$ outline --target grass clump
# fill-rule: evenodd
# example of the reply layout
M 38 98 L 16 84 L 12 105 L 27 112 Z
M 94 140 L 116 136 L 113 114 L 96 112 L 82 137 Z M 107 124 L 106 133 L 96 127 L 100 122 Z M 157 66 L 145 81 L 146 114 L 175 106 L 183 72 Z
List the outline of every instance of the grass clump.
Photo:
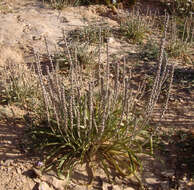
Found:
M 53 7 L 58 9 L 62 9 L 65 6 L 73 6 L 84 5 L 99 4 L 103 4 L 109 6 L 113 6 L 123 2 L 122 0 L 117 2 L 117 1 L 115 2 L 111 0 L 41 0 L 44 2 L 49 2 L 52 6 Z M 136 0 L 131 0 L 128 2 L 124 2 L 125 6 L 130 7 L 134 6 L 136 4 Z
M 159 47 L 157 43 L 152 40 L 148 40 L 141 48 L 141 50 L 140 54 L 141 58 L 146 59 L 144 60 L 156 61 L 158 59 L 159 53 Z
M 165 2 L 166 6 L 167 4 L 167 8 L 170 14 L 183 17 L 187 16 L 194 11 L 194 2 L 193 4 L 192 0 L 172 0 L 170 1 Z
M 77 54 L 77 58 L 80 65 L 85 69 L 87 67 L 91 67 L 96 65 L 97 64 L 95 58 L 96 56 L 97 58 L 97 50 L 93 48 L 93 49 L 86 45 L 84 46 L 80 46 L 76 49 L 78 49 Z
M 131 40 L 134 43 L 142 43 L 146 36 L 146 35 L 150 30 L 154 24 L 155 22 L 155 17 L 156 15 L 151 16 L 149 10 L 147 11 L 146 15 L 142 16 L 139 9 L 135 10 L 134 10 L 124 19 L 121 20 L 120 25 L 119 32 L 123 37 L 124 35 L 127 40 Z
M 145 153 L 151 149 L 151 153 L 153 153 L 152 140 L 152 134 L 150 136 L 148 123 L 161 91 L 162 86 L 168 75 L 167 63 L 163 61 L 164 55 L 164 36 L 160 51 L 160 59 L 156 76 L 151 94 L 144 111 L 139 109 L 136 103 L 141 99 L 145 87 L 145 83 L 140 84 L 137 92 L 131 86 L 130 77 L 125 70 L 125 60 L 122 73 L 118 62 L 115 64 L 113 80 L 110 76 L 110 67 L 108 59 L 109 55 L 107 51 L 107 62 L 102 71 L 100 65 L 98 69 L 98 80 L 93 77 L 86 82 L 80 74 L 79 64 L 75 64 L 73 56 L 65 40 L 70 68 L 68 80 L 64 80 L 64 78 L 56 72 L 50 72 L 45 76 L 42 75 L 39 64 L 38 56 L 36 56 L 37 62 L 38 73 L 43 99 L 41 109 L 43 107 L 40 119 L 32 123 L 31 135 L 35 140 L 36 146 L 44 152 L 44 165 L 43 170 L 47 170 L 52 169 L 56 170 L 59 176 L 67 171 L 68 177 L 77 165 L 86 163 L 91 169 L 91 174 L 95 164 L 102 168 L 108 177 L 112 175 L 112 171 L 116 172 L 118 176 L 125 177 L 132 174 L 136 176 L 138 180 L 137 173 L 141 167 L 141 163 L 138 157 L 138 153 Z M 172 73 L 171 80 L 172 83 L 173 74 Z M 151 143 L 151 146 L 147 146 Z
M 37 80 L 37 78 L 34 73 L 29 70 L 26 65 L 22 64 L 16 64 L 12 62 L 8 62 L 3 68 L 1 75 L 1 82 L 3 87 L 1 97 L 1 103 L 6 103 L 10 104 L 13 103 L 20 106 L 24 108 L 28 108 L 29 110 L 34 109 L 34 107 L 38 102 L 39 97 L 40 93 L 39 88 L 39 84 Z
M 85 73 L 95 67 L 97 63 L 96 56 L 97 58 L 97 48 L 92 47 L 87 44 L 83 44 L 77 43 L 73 45 L 72 46 L 70 51 L 73 53 L 74 53 L 74 57 L 72 57 L 73 61 L 77 64 L 78 62 L 82 69 L 83 70 L 85 70 Z M 61 74 L 63 74 L 68 75 L 68 70 L 69 72 L 70 65 L 68 61 L 68 58 L 64 52 L 62 52 L 55 55 L 54 54 L 53 61 L 58 68 L 58 72 Z
M 65 7 L 70 6 L 86 5 L 91 1 L 88 0 L 42 0 L 43 3 L 48 2 L 53 8 L 61 10 L 62 9 Z
M 190 56 L 191 52 L 191 48 L 193 45 L 193 22 L 192 15 L 189 17 L 185 17 L 185 19 L 181 19 L 174 17 L 172 17 L 171 21 L 170 34 L 167 47 L 167 51 L 170 57 L 175 57 L 173 58 L 181 57 Z
M 128 40 L 132 40 L 135 43 L 139 42 L 138 43 L 142 42 L 142 41 L 144 38 L 148 28 L 147 28 L 146 24 L 145 26 L 144 24 L 140 18 L 136 18 L 138 19 L 128 19 L 120 25 L 120 31 Z
M 39 77 L 42 89 L 44 99 L 42 108 L 45 108 L 41 118 L 45 118 L 45 120 L 37 121 L 33 125 L 31 134 L 43 151 L 46 151 L 44 166 L 44 170 L 51 169 L 56 169 L 59 175 L 65 171 L 71 171 L 76 165 L 86 163 L 96 163 L 102 168 L 108 176 L 111 175 L 111 171 L 114 169 L 119 176 L 128 176 L 132 174 L 136 175 L 136 173 L 140 168 L 140 162 L 136 154 L 141 152 L 143 148 L 141 145 L 145 140 L 144 127 L 139 130 L 137 126 L 136 115 L 130 111 L 135 109 L 135 105 L 133 100 L 137 95 L 135 97 L 132 93 L 129 97 L 129 79 L 125 78 L 123 82 L 123 89 L 119 88 L 120 83 L 117 76 L 115 79 L 114 90 L 109 84 L 109 74 L 102 76 L 98 82 L 100 86 L 95 86 L 96 81 L 90 81 L 86 86 L 81 84 L 85 83 L 76 77 L 77 70 L 70 61 L 70 74 L 68 82 L 65 84 L 63 78 L 55 73 L 50 73 L 44 78 L 39 69 Z M 137 134 L 141 136 L 141 140 L 134 138 Z M 119 67 L 117 64 L 114 71 L 118 73 Z M 109 66 L 107 63 L 107 73 L 109 73 Z M 142 118 L 139 118 L 139 123 L 142 123 Z M 42 139 L 41 144 L 38 139 Z M 122 169 L 125 165 L 125 170 Z
M 107 40 L 111 35 L 111 28 L 105 25 L 106 26 L 102 26 L 102 24 L 98 24 L 101 26 L 97 27 L 96 26 L 97 24 L 94 25 L 90 24 L 88 26 L 84 27 L 81 29 L 77 29 L 69 32 L 68 37 L 68 39 L 72 39 L 73 41 L 77 41 L 81 43 L 86 43 L 90 45 L 93 45 L 98 44 L 102 42 L 106 42 Z
M 169 44 L 168 48 L 167 48 L 169 56 L 172 57 L 176 58 L 180 57 L 184 57 L 184 55 L 186 55 L 188 51 L 188 44 L 186 43 L 184 43 L 178 40 L 174 41 L 171 41 Z

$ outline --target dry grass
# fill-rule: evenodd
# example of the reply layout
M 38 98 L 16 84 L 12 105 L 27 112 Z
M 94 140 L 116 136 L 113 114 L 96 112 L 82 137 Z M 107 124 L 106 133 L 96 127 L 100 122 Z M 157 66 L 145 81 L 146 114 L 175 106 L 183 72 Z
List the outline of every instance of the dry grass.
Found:
M 157 50 L 157 55 L 153 55 L 157 63 L 156 74 L 151 87 L 151 92 L 147 102 L 143 104 L 141 110 L 138 106 L 142 101 L 145 89 L 145 81 L 139 84 L 138 89 L 134 90 L 131 81 L 131 73 L 127 71 L 127 60 L 123 59 L 123 67 L 119 66 L 119 61 L 115 60 L 112 68 L 110 68 L 110 58 L 109 45 L 108 41 L 103 40 L 106 35 L 106 31 L 95 29 L 85 31 L 79 35 L 79 42 L 87 41 L 87 46 L 79 46 L 75 47 L 75 44 L 68 44 L 65 36 L 63 36 L 65 47 L 63 53 L 53 59 L 48 50 L 49 69 L 46 66 L 46 73 L 43 73 L 41 67 L 39 53 L 35 51 L 35 68 L 28 68 L 23 64 L 16 64 L 23 61 L 19 53 L 12 50 L 2 49 L 1 78 L 4 88 L 2 92 L 4 102 L 11 104 L 16 104 L 21 106 L 28 111 L 29 119 L 25 121 L 30 127 L 30 133 L 34 141 L 34 145 L 38 145 L 39 150 L 43 151 L 44 163 L 43 170 L 55 169 L 59 176 L 68 170 L 68 176 L 77 164 L 97 162 L 102 168 L 109 177 L 113 168 L 120 176 L 124 177 L 133 174 L 139 179 L 136 174 L 140 169 L 141 163 L 138 158 L 137 153 L 149 153 L 153 154 L 153 138 L 158 130 L 156 126 L 154 130 L 149 124 L 155 107 L 162 92 L 162 88 L 165 82 L 169 79 L 169 84 L 166 98 L 160 117 L 163 117 L 167 108 L 171 91 L 174 74 L 174 65 L 168 64 L 168 57 L 166 49 L 166 41 L 169 37 L 168 28 L 169 17 L 166 14 L 160 46 Z M 143 42 L 148 25 L 151 21 L 146 20 L 141 20 L 142 16 L 138 15 L 125 26 L 125 31 L 122 35 L 127 31 L 130 36 L 135 42 Z M 191 43 L 193 33 L 186 34 L 191 30 L 186 24 L 181 36 L 182 42 L 187 42 Z M 102 63 L 101 50 L 103 50 L 101 44 L 106 48 L 106 64 Z M 97 46 L 93 61 L 93 54 L 87 54 L 91 44 Z M 91 67 L 86 71 L 84 67 L 95 64 L 95 67 Z M 126 165 L 125 173 L 122 170 L 122 165 Z M 60 70 L 66 71 L 64 76 Z M 152 51 L 149 46 L 147 52 Z M 13 58 L 8 57 L 12 54 Z M 149 28 L 153 27 L 152 23 Z M 104 45 L 101 41 L 105 41 Z

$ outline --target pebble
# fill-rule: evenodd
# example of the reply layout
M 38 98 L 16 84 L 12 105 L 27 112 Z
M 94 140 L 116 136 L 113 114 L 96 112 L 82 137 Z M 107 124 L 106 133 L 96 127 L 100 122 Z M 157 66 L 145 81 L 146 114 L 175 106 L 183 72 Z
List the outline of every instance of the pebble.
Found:
M 52 190 L 54 189 L 50 188 L 48 184 L 44 182 L 41 182 L 39 185 L 39 190 Z
M 20 168 L 16 168 L 16 172 L 19 174 L 23 173 L 22 172 Z

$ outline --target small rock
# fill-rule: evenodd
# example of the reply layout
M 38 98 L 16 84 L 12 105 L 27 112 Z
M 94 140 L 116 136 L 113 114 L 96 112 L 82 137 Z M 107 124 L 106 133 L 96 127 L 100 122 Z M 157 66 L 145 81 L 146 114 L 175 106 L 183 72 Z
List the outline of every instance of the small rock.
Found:
M 36 175 L 37 175 L 40 179 L 42 175 L 41 171 L 35 168 L 32 169 Z
M 140 61 L 137 63 L 141 64 L 144 64 L 144 61 Z
M 103 182 L 103 188 L 104 190 L 113 189 L 112 185 L 105 182 Z
M 145 56 L 144 61 L 149 61 L 148 57 L 146 57 Z
M 32 40 L 36 41 L 37 40 L 41 40 L 41 36 L 32 36 Z
M 23 173 L 22 172 L 20 168 L 16 168 L 16 172 L 19 174 Z
M 61 17 L 60 20 L 61 23 L 68 23 L 69 22 L 65 17 Z
M 42 180 L 38 178 L 34 178 L 33 181 L 34 182 L 39 184 L 41 181 Z
M 127 190 L 136 190 L 134 188 L 130 187 L 127 187 L 123 189 Z
M 50 188 L 48 184 L 44 182 L 41 182 L 39 185 L 39 190 L 52 190 L 54 189 Z
M 30 190 L 34 187 L 33 186 L 29 186 L 31 185 L 27 182 L 23 184 L 23 188 L 26 190 Z
M 67 181 L 65 180 L 60 180 L 56 178 L 54 178 L 52 185 L 59 190 L 64 190 L 67 184 Z
M 160 184 L 163 190 L 164 189 L 169 189 L 169 182 L 167 181 L 163 181 L 165 182 L 161 182 L 161 184 Z
M 42 175 L 42 180 L 43 180 L 49 184 L 50 184 L 54 187 L 59 190 L 64 190 L 65 186 L 66 188 L 67 182 L 64 178 L 63 180 L 59 179 L 56 177 L 52 175 L 53 176 L 49 175 L 44 175 L 43 177 Z
M 160 173 L 162 174 L 162 175 L 166 177 L 172 177 L 174 175 L 175 171 L 173 170 L 168 170 Z
M 10 107 L 1 107 L 0 110 L 0 115 L 4 116 L 5 117 L 11 117 L 9 118 L 13 117 L 13 113 L 12 112 L 9 108 Z
M 133 54 L 138 53 L 134 50 L 130 50 L 130 53 Z
M 6 160 L 4 163 L 5 166 L 12 166 L 13 164 L 11 160 Z
M 112 189 L 116 190 L 121 190 L 121 187 L 118 185 L 114 185 L 112 186 L 109 188 L 110 190 L 111 188 L 112 187 L 114 187 Z
M 110 37 L 106 40 L 110 43 L 113 43 L 114 42 L 114 38 L 112 37 Z
M 107 188 L 104 189 L 106 190 L 112 189 L 115 190 L 136 190 L 132 187 L 124 187 L 120 185 L 114 185 L 112 186 L 114 187 L 110 186 Z M 112 188 L 111 189 L 111 187 L 112 187 Z
M 146 178 L 145 181 L 149 184 L 158 184 L 159 182 L 157 178 L 151 177 L 153 178 Z

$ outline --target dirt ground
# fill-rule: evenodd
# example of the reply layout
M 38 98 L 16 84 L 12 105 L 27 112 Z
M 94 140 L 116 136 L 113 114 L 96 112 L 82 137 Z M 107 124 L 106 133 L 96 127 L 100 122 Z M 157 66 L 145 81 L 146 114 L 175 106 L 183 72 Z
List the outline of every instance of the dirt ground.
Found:
M 61 11 L 50 9 L 47 5 L 43 5 L 40 1 L 22 0 L 6 0 L 0 2 L 0 68 L 6 61 L 11 59 L 18 63 L 24 62 L 29 63 L 33 58 L 33 50 L 37 51 L 43 54 L 46 53 L 44 37 L 46 37 L 48 41 L 49 50 L 54 53 L 56 49 L 61 47 L 55 42 L 59 42 L 62 35 L 62 29 L 66 32 L 84 26 L 89 22 L 98 21 L 104 21 L 113 26 L 117 26 L 114 15 L 112 19 L 106 16 L 100 16 L 107 12 L 107 8 L 103 6 L 77 7 L 73 8 L 68 7 Z M 188 165 L 194 162 L 192 151 L 194 152 L 194 143 L 186 147 L 187 154 L 176 144 L 171 143 L 171 139 L 177 139 L 177 142 L 184 143 L 184 141 L 194 141 L 191 132 L 194 127 L 194 88 L 193 83 L 188 81 L 194 80 L 194 71 L 193 65 L 187 67 L 178 67 L 175 71 L 175 81 L 169 106 L 165 117 L 161 122 L 161 127 L 167 128 L 167 132 L 174 131 L 173 136 L 165 141 L 164 147 L 166 154 L 160 156 L 163 162 L 158 159 L 150 157 L 144 157 L 145 167 L 143 175 L 144 181 L 147 185 L 147 189 L 160 190 L 177 189 L 184 190 L 190 190 L 194 189 L 194 183 L 190 180 L 190 176 L 194 170 L 194 165 Z M 22 120 L 25 112 L 13 106 L 0 105 L 0 190 L 43 190 L 56 189 L 60 190 L 64 189 L 64 181 L 59 180 L 51 175 L 47 175 L 41 176 L 35 168 L 38 166 L 39 158 L 29 154 L 25 149 L 24 135 L 26 127 Z M 124 189 L 129 190 L 138 189 L 135 182 L 132 180 L 131 184 L 126 184 L 122 182 L 118 185 L 109 184 L 99 172 L 95 178 L 93 187 L 87 187 L 76 184 L 88 177 L 83 173 L 77 173 L 76 180 L 70 184 L 70 189 L 80 190 L 87 189 L 119 190 Z M 110 52 L 115 53 L 129 51 L 135 54 L 137 49 L 135 45 L 126 44 L 117 40 L 110 41 Z M 153 124 L 158 122 L 159 115 L 157 109 L 154 117 Z M 183 138 L 178 132 L 182 132 L 192 139 Z M 192 159 L 188 164 L 183 161 L 188 157 Z M 134 58 L 129 56 L 129 60 L 133 65 Z M 142 62 L 144 70 L 146 72 L 147 65 Z M 180 82 L 183 80 L 188 82 L 183 84 Z M 184 73 L 187 77 L 185 80 Z

